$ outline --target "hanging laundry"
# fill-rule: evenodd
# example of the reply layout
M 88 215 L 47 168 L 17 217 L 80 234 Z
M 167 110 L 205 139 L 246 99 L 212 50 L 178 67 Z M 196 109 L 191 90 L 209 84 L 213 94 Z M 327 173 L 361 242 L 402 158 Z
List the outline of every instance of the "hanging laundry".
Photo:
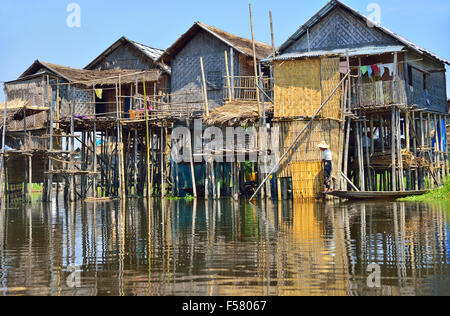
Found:
M 348 71 L 347 66 L 347 62 L 345 61 L 341 62 L 340 63 L 340 73 L 346 74 Z
M 379 74 L 379 70 L 378 65 L 373 65 L 371 66 L 375 77 L 377 77 Z
M 362 75 L 365 75 L 366 74 L 368 70 L 367 66 L 361 66 L 360 69 Z
M 427 105 L 431 107 L 431 103 L 429 94 L 427 90 L 425 90 L 425 94 L 426 100 Z
M 382 78 L 385 72 L 385 68 L 384 64 L 378 64 L 377 66 L 378 66 L 380 78 L 381 76 Z
M 394 64 L 390 63 L 392 64 L 385 64 L 385 67 L 388 68 L 389 74 L 389 76 L 392 76 L 394 71 Z
M 95 91 L 97 98 L 102 99 L 103 89 L 95 89 Z
M 373 73 L 373 71 L 371 66 L 367 66 L 367 71 L 369 78 L 371 78 Z

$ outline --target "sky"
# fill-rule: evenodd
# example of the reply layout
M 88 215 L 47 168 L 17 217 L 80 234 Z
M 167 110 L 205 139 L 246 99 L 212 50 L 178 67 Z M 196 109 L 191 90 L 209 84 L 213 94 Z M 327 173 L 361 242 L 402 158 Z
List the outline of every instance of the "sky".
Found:
M 249 0 L 229 0 L 225 1 L 209 0 L 173 0 L 169 1 L 135 0 L 122 1 L 112 0 L 2 0 L 0 7 L 0 82 L 15 80 L 37 59 L 48 62 L 82 69 L 123 35 L 135 41 L 157 48 L 166 49 L 197 20 L 240 36 L 251 38 L 251 32 L 249 18 Z M 431 51 L 445 59 L 450 60 L 450 42 L 448 38 L 450 27 L 450 0 L 344 0 L 342 1 L 365 15 L 370 15 L 369 4 L 376 3 L 381 9 L 381 24 L 418 45 Z M 328 0 L 252 0 L 253 14 L 256 39 L 271 44 L 269 17 L 269 10 L 272 10 L 276 45 L 280 45 L 285 41 L 303 24 L 328 2 Z M 67 12 L 68 6 L 75 2 L 80 8 L 80 27 L 69 27 L 66 20 L 75 11 Z M 450 78 L 447 82 L 447 93 L 450 97 Z M 4 101 L 3 89 L 0 89 L 0 102 Z

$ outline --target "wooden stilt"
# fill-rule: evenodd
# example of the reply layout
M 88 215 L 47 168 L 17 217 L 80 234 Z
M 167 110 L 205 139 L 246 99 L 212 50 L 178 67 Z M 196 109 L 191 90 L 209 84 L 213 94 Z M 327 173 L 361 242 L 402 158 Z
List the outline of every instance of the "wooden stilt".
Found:
M 400 191 L 405 191 L 404 174 L 403 161 L 402 157 L 402 153 L 401 136 L 402 136 L 401 129 L 401 112 L 399 108 L 396 112 L 397 112 L 397 118 L 396 120 L 397 128 L 396 132 L 397 136 L 397 152 L 399 171 L 399 176 L 398 174 L 399 182 L 399 187 Z
M 160 145 L 160 158 L 161 168 L 160 172 L 161 176 L 161 198 L 165 198 L 166 194 L 165 174 L 164 154 L 165 145 L 164 138 L 164 131 L 163 120 L 161 120 L 161 131 L 160 136 L 161 134 Z
M 392 107 L 391 124 L 391 143 L 392 161 L 391 182 L 392 187 L 392 191 L 396 191 L 397 190 L 396 185 L 397 180 L 396 175 L 396 112 L 395 107 Z
M 2 135 L 2 141 L 1 156 L 0 177 L 0 202 L 2 206 L 2 208 L 5 204 L 6 190 L 5 185 L 6 187 L 7 180 L 4 175 L 5 175 L 6 165 L 5 161 L 6 147 L 7 117 L 8 98 L 7 97 L 5 101 L 4 112 L 3 120 Z

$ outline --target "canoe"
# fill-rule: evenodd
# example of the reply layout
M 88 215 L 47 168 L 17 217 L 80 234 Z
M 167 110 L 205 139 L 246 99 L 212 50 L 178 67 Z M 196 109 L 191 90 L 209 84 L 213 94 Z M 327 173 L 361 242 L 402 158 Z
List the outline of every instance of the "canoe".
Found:
M 427 189 L 422 191 L 416 191 L 394 192 L 390 191 L 386 192 L 376 192 L 368 191 L 364 192 L 348 191 L 336 191 L 324 193 L 327 195 L 333 196 L 350 200 L 374 200 L 372 199 L 379 200 L 394 200 L 399 198 L 403 198 L 411 196 L 415 196 L 422 195 L 428 193 Z

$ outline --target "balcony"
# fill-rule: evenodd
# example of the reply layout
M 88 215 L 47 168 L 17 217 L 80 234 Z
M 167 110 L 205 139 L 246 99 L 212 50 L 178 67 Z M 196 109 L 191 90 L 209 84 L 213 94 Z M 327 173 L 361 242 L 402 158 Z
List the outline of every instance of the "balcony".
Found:
M 257 97 L 258 89 L 255 83 L 255 77 L 249 76 L 237 76 L 230 78 L 230 88 L 227 77 L 224 78 L 223 93 L 225 101 L 230 99 L 230 90 L 231 92 L 231 99 L 241 101 L 256 101 Z M 268 102 L 272 102 L 273 98 L 273 90 L 274 84 L 273 78 L 263 77 L 262 80 L 262 86 L 264 93 L 264 101 Z
M 393 105 L 407 105 L 407 99 L 405 87 L 405 83 L 402 79 L 397 81 L 377 81 L 372 83 L 364 84 L 359 84 L 357 87 L 357 107 L 379 107 Z

